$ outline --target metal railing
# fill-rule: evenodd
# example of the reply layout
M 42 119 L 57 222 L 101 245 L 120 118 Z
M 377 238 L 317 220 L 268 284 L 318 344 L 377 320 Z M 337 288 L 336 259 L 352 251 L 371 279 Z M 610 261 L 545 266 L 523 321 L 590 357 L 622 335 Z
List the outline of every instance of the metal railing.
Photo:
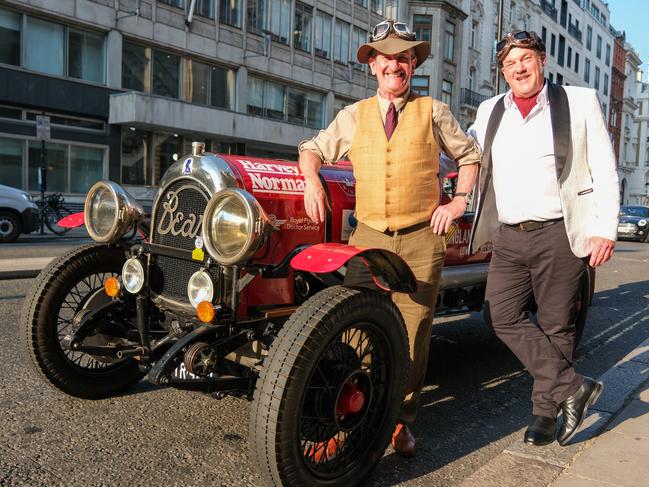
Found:
M 491 97 L 481 94 L 466 88 L 461 88 L 461 98 L 460 103 L 471 106 L 477 108 L 480 104 L 482 102 Z
M 574 37 L 574 38 L 580 42 L 582 41 L 582 32 L 577 26 L 573 24 L 569 24 L 568 29 L 568 33 Z
M 545 13 L 555 21 L 557 21 L 557 10 L 551 3 L 546 0 L 541 0 L 540 5 L 544 12 Z

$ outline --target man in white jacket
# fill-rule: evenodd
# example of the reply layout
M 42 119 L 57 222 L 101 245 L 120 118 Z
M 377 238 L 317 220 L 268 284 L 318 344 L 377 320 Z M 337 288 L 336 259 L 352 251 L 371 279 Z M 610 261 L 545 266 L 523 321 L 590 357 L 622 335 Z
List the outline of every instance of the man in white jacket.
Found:
M 575 340 L 575 320 L 579 287 L 586 265 L 596 267 L 611 259 L 615 243 L 619 205 L 619 188 L 613 152 L 595 90 L 586 88 L 557 86 L 544 79 L 545 45 L 535 32 L 516 31 L 508 33 L 497 45 L 497 58 L 511 91 L 481 103 L 471 132 L 483 148 L 476 217 L 470 247 L 473 252 L 491 240 L 493 248 L 485 299 L 485 312 L 497 335 L 522 362 L 534 379 L 532 395 L 533 412 L 523 440 L 531 445 L 545 445 L 557 439 L 562 446 L 571 439 L 582 422 L 588 407 L 596 401 L 602 389 L 602 384 L 576 373 L 572 363 Z M 557 433 L 557 414 L 563 412 L 563 421 Z M 533 302 L 537 305 L 536 315 L 532 315 Z

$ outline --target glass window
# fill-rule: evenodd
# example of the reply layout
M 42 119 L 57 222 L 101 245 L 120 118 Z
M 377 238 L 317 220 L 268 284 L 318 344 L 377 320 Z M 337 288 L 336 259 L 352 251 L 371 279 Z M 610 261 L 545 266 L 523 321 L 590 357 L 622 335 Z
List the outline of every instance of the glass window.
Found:
M 196 0 L 195 13 L 199 15 L 213 19 L 214 17 L 214 0 Z
M 413 91 L 423 96 L 429 96 L 429 76 L 417 75 L 412 77 L 412 82 L 411 84 Z
M 188 59 L 186 62 L 186 74 L 184 78 L 185 84 L 185 98 L 192 103 L 207 105 L 209 102 L 209 80 L 210 70 L 208 65 L 194 60 Z
M 22 175 L 22 166 L 24 146 L 24 141 L 18 139 L 0 138 L 0 183 L 9 186 L 21 189 L 23 188 Z
M 234 72 L 229 69 L 216 66 L 211 66 L 210 71 L 210 105 L 216 107 L 230 110 L 232 107 L 232 95 L 234 88 Z
M 68 192 L 67 181 L 68 145 L 52 143 L 45 143 L 45 152 L 44 159 L 47 170 L 46 179 L 47 192 Z M 41 141 L 29 141 L 28 158 L 29 158 L 28 173 L 28 191 L 39 191 L 38 178 L 38 174 L 41 162 Z
M 102 83 L 105 81 L 104 74 L 104 36 L 82 31 L 70 30 L 69 37 L 68 74 L 71 77 Z
M 542 27 L 542 33 L 541 37 L 543 41 L 544 44 L 547 44 L 547 31 L 546 27 Z
M 247 86 L 247 113 L 262 116 L 264 115 L 263 92 L 263 80 L 252 77 L 248 77 Z
M 421 40 L 430 42 L 431 37 L 432 23 L 432 16 L 428 15 L 419 15 L 415 14 L 413 17 L 413 29 L 416 35 L 416 39 L 419 41 Z
M 64 75 L 64 26 L 29 17 L 27 26 L 28 38 L 26 67 L 30 69 L 55 75 Z
M 477 21 L 473 21 L 471 25 L 470 43 L 470 47 L 475 48 L 477 48 L 478 24 L 479 25 Z
M 311 29 L 313 17 L 313 8 L 296 1 L 294 15 L 294 47 L 307 52 L 311 52 Z
M 278 120 L 284 120 L 284 106 L 285 88 L 281 85 L 266 80 L 264 83 L 264 102 L 265 116 L 268 118 Z
M 148 135 L 142 131 L 124 128 L 122 131 L 121 164 L 121 184 L 144 185 L 150 182 L 150 176 L 147 172 L 146 161 L 148 157 L 149 147 Z
M 557 84 L 559 85 L 563 85 L 563 75 L 559 73 L 557 73 L 556 80 Z
M 365 64 L 359 64 L 357 61 L 356 54 L 361 45 L 362 45 L 367 41 L 368 37 L 368 33 L 354 26 L 352 33 L 352 41 L 350 55 L 350 61 L 356 63 L 357 67 L 364 71 L 367 65 Z
M 367 6 L 367 0 L 355 0 L 355 2 L 356 4 L 366 8 Z
M 447 21 L 445 27 L 445 34 L 444 54 L 445 58 L 452 61 L 454 58 L 454 51 L 455 29 L 455 24 L 451 22 Z
M 172 6 L 180 8 L 184 8 L 184 0 L 157 0 L 161 3 L 167 4 Z
M 452 97 L 453 83 L 449 81 L 443 79 L 442 84 L 442 95 L 441 100 L 442 102 L 447 104 L 447 105 L 451 106 L 452 101 Z
M 240 0 L 220 0 L 220 7 L 219 18 L 220 22 L 231 25 L 237 27 L 241 26 L 240 22 L 241 10 Z
M 152 84 L 152 93 L 157 95 L 175 98 L 179 98 L 179 83 L 180 57 L 176 55 L 159 51 L 153 51 Z
M 603 91 L 604 95 L 608 95 L 609 76 L 605 72 L 604 76 L 604 80 Z
M 600 68 L 596 66 L 595 68 L 594 77 L 594 88 L 598 90 L 600 87 Z
M 348 60 L 350 24 L 340 20 L 336 20 L 334 31 L 334 60 L 346 63 Z
M 0 63 L 20 66 L 20 15 L 13 12 L 2 10 L 0 8 Z
M 328 59 L 330 58 L 331 42 L 331 33 L 332 17 L 322 12 L 318 11 L 316 15 L 315 36 L 315 53 L 318 55 Z
M 591 26 L 587 26 L 586 39 L 586 46 L 588 50 L 591 50 L 592 48 L 592 35 L 593 33 L 592 28 Z
M 579 53 L 577 52 L 575 52 L 575 61 L 574 65 L 575 73 L 578 73 L 579 71 Z
M 305 120 L 306 100 L 306 92 L 293 88 L 288 88 L 288 105 L 287 107 L 288 121 L 293 123 L 304 124 Z
M 569 69 L 571 67 L 572 57 L 572 48 L 569 46 L 567 49 L 567 54 L 566 65 Z
M 333 116 L 335 117 L 338 113 L 339 112 L 348 105 L 352 103 L 348 101 L 343 99 L 338 98 L 334 98 L 333 107 Z
M 175 153 L 177 158 L 183 155 L 182 139 L 176 134 L 155 133 L 153 137 L 153 162 L 156 172 L 160 176 L 156 177 L 157 183 L 160 178 L 175 161 L 173 157 Z
M 323 127 L 324 103 L 324 96 L 317 93 L 310 92 L 307 93 L 306 118 L 306 125 L 313 128 L 319 128 Z
M 4 106 L 0 106 L 0 118 L 5 118 L 18 120 L 22 119 L 22 112 L 20 109 L 16 109 Z
M 267 23 L 267 4 L 266 0 L 248 0 L 247 5 L 247 29 L 252 32 L 261 33 L 266 29 Z
M 553 56 L 555 55 L 556 39 L 556 38 L 555 34 L 551 34 L 551 35 L 550 54 Z
M 122 88 L 131 90 L 144 92 L 149 90 L 150 60 L 150 50 L 138 45 L 123 41 L 122 64 Z
M 602 51 L 602 37 L 599 35 L 597 35 L 596 52 L 596 57 L 599 59 L 601 59 Z
M 75 193 L 86 193 L 94 183 L 104 178 L 104 150 L 100 148 L 85 147 L 77 146 L 71 146 L 70 155 L 70 165 L 71 185 L 70 192 Z
M 564 66 L 565 56 L 565 38 L 563 35 L 559 35 L 559 41 L 558 48 L 557 61 L 559 65 L 560 66 Z
M 380 15 L 383 15 L 384 9 L 384 0 L 370 0 L 371 6 L 372 11 Z
M 610 66 L 611 54 L 611 47 L 608 43 L 606 46 L 606 53 L 605 62 L 606 66 Z
M 291 16 L 291 0 L 271 0 L 271 8 L 270 29 L 274 39 L 285 44 L 289 45 L 289 39 Z
M 590 60 L 587 58 L 585 58 L 584 69 L 584 81 L 587 83 L 591 82 L 590 81 Z

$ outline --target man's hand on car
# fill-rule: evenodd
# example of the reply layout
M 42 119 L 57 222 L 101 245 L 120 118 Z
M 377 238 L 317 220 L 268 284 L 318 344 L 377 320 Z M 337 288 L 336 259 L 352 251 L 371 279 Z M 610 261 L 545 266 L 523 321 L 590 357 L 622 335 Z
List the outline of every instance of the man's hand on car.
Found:
M 317 177 L 314 179 L 309 179 L 305 178 L 304 203 L 307 214 L 314 223 L 320 223 L 325 221 L 325 215 L 327 210 L 331 210 L 326 193 L 319 179 Z
M 467 207 L 467 203 L 465 199 L 460 197 L 461 198 L 455 198 L 447 204 L 438 206 L 433 213 L 430 224 L 436 234 L 443 234 L 449 229 L 454 220 L 463 215 Z

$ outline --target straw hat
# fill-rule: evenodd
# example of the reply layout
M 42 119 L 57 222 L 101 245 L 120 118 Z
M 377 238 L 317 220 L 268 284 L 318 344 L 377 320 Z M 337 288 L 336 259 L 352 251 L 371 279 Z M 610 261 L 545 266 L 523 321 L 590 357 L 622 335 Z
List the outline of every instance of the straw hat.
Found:
M 386 38 L 375 42 L 369 42 L 360 46 L 357 52 L 357 58 L 360 63 L 367 64 L 371 55 L 373 50 L 385 55 L 394 55 L 406 51 L 411 48 L 414 48 L 417 60 L 417 68 L 429 57 L 431 47 L 429 41 L 410 41 L 402 38 L 394 33 L 390 33 Z

